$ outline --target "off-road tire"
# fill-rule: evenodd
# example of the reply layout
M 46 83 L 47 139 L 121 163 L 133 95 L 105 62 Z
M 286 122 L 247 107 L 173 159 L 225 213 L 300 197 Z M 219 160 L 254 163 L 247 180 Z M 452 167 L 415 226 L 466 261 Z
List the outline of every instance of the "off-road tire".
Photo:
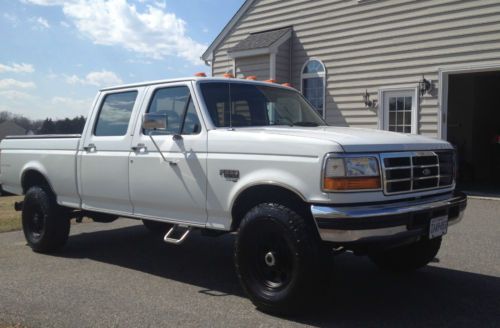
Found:
M 377 266 L 384 270 L 401 273 L 414 271 L 425 266 L 435 258 L 441 246 L 442 238 L 431 239 L 425 238 L 417 242 L 387 250 L 382 252 L 371 254 L 369 257 Z
M 286 206 L 273 203 L 264 203 L 255 207 L 247 213 L 240 224 L 235 246 L 235 262 L 238 278 L 244 290 L 257 308 L 265 312 L 284 314 L 292 312 L 299 307 L 312 303 L 313 298 L 317 298 L 321 283 L 325 280 L 322 272 L 321 245 L 317 235 L 305 219 Z M 267 258 L 270 253 L 275 260 L 275 265 L 270 264 Z
M 164 234 L 174 225 L 167 223 L 149 220 L 142 220 L 144 226 L 151 232 L 155 234 Z
M 70 230 L 70 221 L 69 217 L 65 216 L 64 212 L 56 202 L 55 197 L 52 193 L 45 188 L 34 186 L 29 189 L 25 195 L 22 214 L 22 222 L 23 230 L 27 243 L 35 252 L 48 253 L 56 251 L 63 247 L 67 241 Z

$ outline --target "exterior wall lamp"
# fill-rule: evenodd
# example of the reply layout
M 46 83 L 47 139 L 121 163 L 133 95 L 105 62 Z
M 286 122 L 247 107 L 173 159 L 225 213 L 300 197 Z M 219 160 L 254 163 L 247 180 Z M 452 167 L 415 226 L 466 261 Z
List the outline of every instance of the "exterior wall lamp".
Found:
M 365 106 L 365 107 L 370 108 L 375 108 L 377 105 L 377 100 L 370 100 L 370 95 L 365 88 L 365 95 L 364 93 L 363 98 Z
M 434 85 L 432 81 L 427 80 L 424 75 L 422 75 L 422 79 L 419 83 L 419 87 L 420 95 L 423 96 L 426 94 L 430 94 L 434 89 Z

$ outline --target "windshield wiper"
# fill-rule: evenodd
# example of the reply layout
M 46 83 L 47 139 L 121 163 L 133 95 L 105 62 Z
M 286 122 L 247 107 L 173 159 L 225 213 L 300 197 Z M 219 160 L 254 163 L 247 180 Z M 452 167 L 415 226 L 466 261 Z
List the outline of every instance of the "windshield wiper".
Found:
M 300 121 L 298 122 L 294 122 L 293 125 L 296 126 L 311 127 L 315 127 L 319 126 L 319 124 L 315 122 L 307 121 Z

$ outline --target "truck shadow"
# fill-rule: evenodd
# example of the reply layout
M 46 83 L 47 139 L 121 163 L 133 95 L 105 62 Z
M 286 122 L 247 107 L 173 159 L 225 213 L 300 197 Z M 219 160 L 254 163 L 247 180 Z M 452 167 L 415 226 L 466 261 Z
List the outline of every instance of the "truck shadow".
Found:
M 430 266 L 414 274 L 402 276 L 393 275 L 380 271 L 368 259 L 344 254 L 335 258 L 336 263 L 328 291 L 315 307 L 299 315 L 283 319 L 320 327 L 335 326 L 451 326 L 459 327 L 484 326 L 494 326 L 500 324 L 500 278 L 496 277 Z M 227 235 L 216 238 L 203 236 L 196 231 L 182 246 L 166 245 L 160 237 L 150 234 L 141 225 L 117 229 L 72 235 L 67 246 L 58 256 L 70 258 L 84 258 L 135 270 L 200 287 L 199 292 L 216 297 L 223 297 L 227 295 L 245 296 L 238 283 L 233 264 L 232 248 L 235 236 Z

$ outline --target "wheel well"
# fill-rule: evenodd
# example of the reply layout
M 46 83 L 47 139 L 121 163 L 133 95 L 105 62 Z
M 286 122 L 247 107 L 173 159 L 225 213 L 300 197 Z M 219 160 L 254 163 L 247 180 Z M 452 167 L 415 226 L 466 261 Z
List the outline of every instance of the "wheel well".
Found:
M 307 218 L 308 222 L 311 217 L 311 213 L 307 203 L 296 193 L 290 190 L 280 186 L 270 185 L 260 185 L 256 186 L 252 186 L 241 193 L 234 202 L 231 212 L 232 220 L 231 230 L 237 230 L 241 221 L 247 212 L 259 204 L 264 203 L 277 203 L 288 206 L 299 214 Z
M 42 175 L 39 171 L 33 170 L 28 170 L 23 174 L 21 183 L 23 190 L 24 195 L 29 189 L 30 188 L 34 186 L 37 186 L 45 188 L 53 194 L 55 195 L 48 181 L 43 174 Z

